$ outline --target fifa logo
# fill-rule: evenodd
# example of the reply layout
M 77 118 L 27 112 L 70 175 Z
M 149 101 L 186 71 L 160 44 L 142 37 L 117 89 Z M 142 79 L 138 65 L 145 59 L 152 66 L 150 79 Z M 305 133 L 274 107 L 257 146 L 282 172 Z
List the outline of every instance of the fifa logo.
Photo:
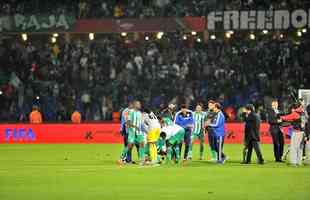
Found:
M 34 131 L 30 128 L 29 129 L 21 128 L 16 128 L 10 129 L 12 128 L 6 128 L 5 131 L 5 141 L 9 142 L 9 141 L 13 139 L 13 141 L 34 141 L 36 140 L 36 136 Z

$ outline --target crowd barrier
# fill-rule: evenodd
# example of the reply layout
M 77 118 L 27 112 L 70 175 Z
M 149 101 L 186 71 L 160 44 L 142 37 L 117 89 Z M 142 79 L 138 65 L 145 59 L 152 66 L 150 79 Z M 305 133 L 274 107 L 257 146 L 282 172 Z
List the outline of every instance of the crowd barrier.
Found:
M 83 123 L 81 124 L 39 124 L 35 125 L 31 124 L 0 124 L 0 143 L 7 143 L 11 144 L 16 143 L 122 143 L 122 138 L 120 134 L 119 127 L 120 127 L 118 123 Z M 244 123 L 227 123 L 225 128 L 226 130 L 225 143 L 238 144 L 243 144 L 244 128 Z M 262 122 L 261 127 L 261 143 L 272 143 L 272 140 L 268 130 L 269 128 L 268 124 Z M 285 142 L 288 142 L 287 137 Z M 207 136 L 206 141 L 207 143 Z

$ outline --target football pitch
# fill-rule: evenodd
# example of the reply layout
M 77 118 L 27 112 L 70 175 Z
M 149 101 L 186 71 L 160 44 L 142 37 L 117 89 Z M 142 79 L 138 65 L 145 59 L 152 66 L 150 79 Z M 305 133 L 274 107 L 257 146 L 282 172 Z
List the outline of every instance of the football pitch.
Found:
M 227 199 L 232 200 L 236 199 L 253 200 L 259 199 L 266 200 L 272 199 L 291 200 L 310 200 L 310 167 L 306 166 L 298 167 L 289 166 L 284 163 L 273 163 L 272 145 L 263 145 L 263 154 L 267 162 L 264 166 L 253 164 L 244 166 L 240 164 L 242 145 L 225 145 L 224 150 L 230 159 L 223 165 L 219 165 L 206 161 L 198 161 L 198 144 L 194 148 L 194 160 L 184 165 L 164 165 L 157 167 L 142 167 L 135 165 L 120 166 L 115 163 L 119 156 L 122 146 L 114 144 L 60 144 L 8 145 L 0 145 L 0 200 L 102 200 L 165 199 L 178 200 L 182 199 L 197 200 Z M 255 164 L 255 159 L 251 162 Z M 255 152 L 252 157 L 255 158 Z

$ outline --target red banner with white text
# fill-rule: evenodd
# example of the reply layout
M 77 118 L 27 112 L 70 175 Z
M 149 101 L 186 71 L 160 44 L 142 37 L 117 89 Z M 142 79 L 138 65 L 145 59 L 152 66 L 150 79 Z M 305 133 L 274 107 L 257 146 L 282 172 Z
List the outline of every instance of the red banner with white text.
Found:
M 0 124 L 0 143 L 120 143 L 123 141 L 121 136 L 119 132 L 119 124 L 115 123 L 108 123 L 96 124 L 98 123 L 90 124 L 92 123 L 86 124 L 41 124 L 37 125 L 27 124 Z M 244 124 L 240 123 L 226 123 L 226 136 L 225 143 L 243 144 Z M 263 123 L 261 126 L 261 139 L 262 143 L 272 143 L 271 137 L 268 130 L 269 126 Z

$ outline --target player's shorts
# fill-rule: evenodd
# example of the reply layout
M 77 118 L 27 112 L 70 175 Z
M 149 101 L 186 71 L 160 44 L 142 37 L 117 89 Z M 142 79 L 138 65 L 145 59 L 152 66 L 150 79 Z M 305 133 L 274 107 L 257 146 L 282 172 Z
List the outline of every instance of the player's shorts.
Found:
M 128 133 L 127 131 L 128 137 L 128 143 L 131 144 L 135 144 L 136 140 L 136 136 L 133 128 L 128 128 Z
M 136 135 L 135 139 L 135 143 L 141 144 L 139 143 L 145 143 L 145 139 L 144 135 Z
M 150 130 L 148 134 L 147 135 L 147 142 L 155 142 L 159 139 L 160 135 L 160 130 L 161 132 L 160 128 L 155 128 L 151 130 Z
M 178 144 L 182 143 L 184 139 L 185 131 L 183 128 L 182 130 L 181 130 L 175 135 L 171 137 L 168 141 L 169 144 L 172 145 Z

